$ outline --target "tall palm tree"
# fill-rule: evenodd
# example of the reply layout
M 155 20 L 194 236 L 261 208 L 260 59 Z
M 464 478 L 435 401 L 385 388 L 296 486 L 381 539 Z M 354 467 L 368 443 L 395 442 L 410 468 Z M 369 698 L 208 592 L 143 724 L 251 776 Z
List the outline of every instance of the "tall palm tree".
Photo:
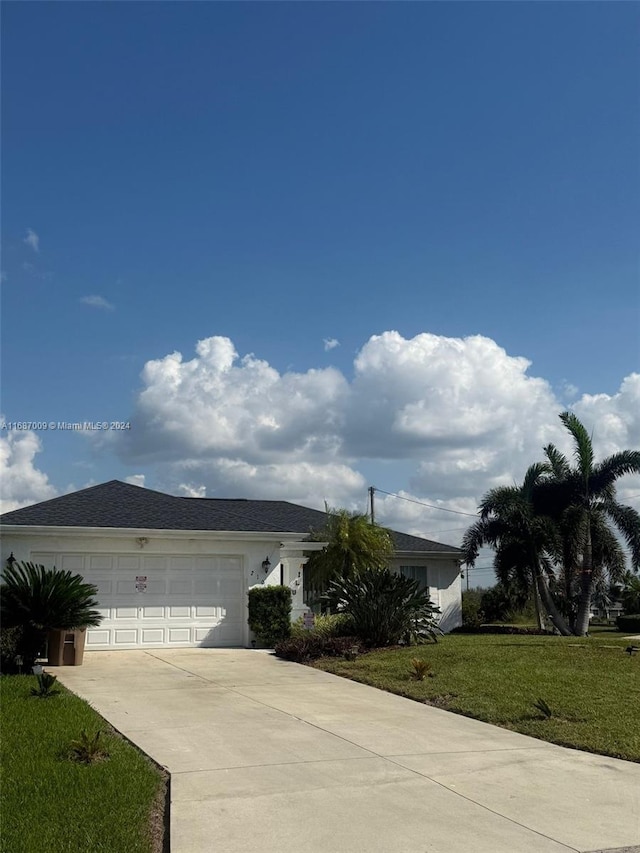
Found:
M 325 584 L 330 580 L 337 577 L 348 578 L 368 568 L 382 569 L 387 567 L 394 553 L 394 546 L 390 531 L 383 527 L 371 523 L 365 514 L 352 513 L 345 509 L 327 509 L 326 523 L 324 529 L 310 533 L 310 540 L 326 542 L 326 546 L 320 551 L 313 552 L 309 559 L 306 567 L 317 585 Z
M 614 531 L 619 531 L 629 548 L 632 568 L 636 572 L 640 566 L 640 514 L 634 509 L 616 501 L 615 482 L 628 473 L 640 473 L 640 451 L 625 450 L 612 455 L 599 462 L 595 462 L 592 440 L 583 424 L 572 412 L 562 412 L 560 419 L 571 435 L 574 443 L 574 466 L 552 445 L 546 446 L 545 451 L 552 477 L 541 489 L 546 511 L 557 525 L 562 537 L 562 569 L 567 597 L 578 586 L 577 610 L 573 630 L 576 635 L 584 636 L 588 630 L 591 601 L 595 582 L 604 572 L 608 573 L 610 581 L 622 581 L 625 568 L 624 555 Z
M 490 490 L 479 503 L 480 519 L 467 530 L 463 539 L 464 562 L 472 566 L 477 559 L 480 547 L 489 546 L 495 549 L 494 567 L 499 580 L 507 589 L 520 591 L 524 597 L 530 589 L 533 595 L 539 628 L 544 627 L 542 608 L 562 635 L 569 635 L 571 631 L 554 600 L 548 582 L 554 577 L 553 568 L 562 546 L 557 527 L 549 517 L 538 511 L 537 506 L 539 489 L 550 473 L 550 467 L 545 463 L 536 463 L 528 468 L 522 486 L 500 487 Z

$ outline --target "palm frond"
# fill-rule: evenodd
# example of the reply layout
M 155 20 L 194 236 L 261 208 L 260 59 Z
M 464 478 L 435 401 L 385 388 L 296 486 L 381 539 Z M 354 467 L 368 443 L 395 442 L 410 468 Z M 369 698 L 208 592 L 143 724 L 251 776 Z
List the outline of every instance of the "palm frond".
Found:
M 564 455 L 553 444 L 549 444 L 544 448 L 544 452 L 547 458 L 551 472 L 556 480 L 562 480 L 568 477 L 571 469 L 568 461 Z
M 602 509 L 611 519 L 624 538 L 630 550 L 632 567 L 636 572 L 640 567 L 640 513 L 632 507 L 613 501 L 609 501 L 602 505 Z
M 585 427 L 574 413 L 564 411 L 559 417 L 574 439 L 575 445 L 574 456 L 578 465 L 578 469 L 582 477 L 585 478 L 592 472 L 594 457 L 592 441 Z

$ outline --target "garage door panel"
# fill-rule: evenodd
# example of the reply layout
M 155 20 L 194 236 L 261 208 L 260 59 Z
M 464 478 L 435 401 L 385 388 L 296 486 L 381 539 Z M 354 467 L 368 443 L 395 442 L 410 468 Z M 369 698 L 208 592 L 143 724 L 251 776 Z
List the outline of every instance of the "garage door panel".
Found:
M 85 646 L 88 648 L 98 646 L 107 646 L 111 644 L 111 631 L 100 628 L 98 629 L 92 629 L 87 632 L 87 634 Z
M 145 645 L 153 644 L 164 645 L 166 641 L 165 632 L 164 628 L 149 628 L 141 630 L 141 637 L 142 643 Z
M 118 620 L 135 620 L 138 615 L 138 608 L 129 606 L 120 606 L 113 608 L 113 614 L 112 618 Z
M 104 599 L 112 596 L 115 590 L 114 585 L 114 579 L 109 577 L 96 577 L 90 573 L 88 573 L 83 577 L 98 588 L 98 599 Z
M 76 573 L 83 573 L 85 569 L 85 556 L 81 554 L 64 554 L 58 564 L 58 567 L 66 571 L 70 571 Z
M 86 566 L 89 571 L 93 572 L 108 571 L 112 571 L 114 562 L 112 555 L 90 555 L 86 561 Z
M 113 631 L 114 639 L 114 645 L 118 646 L 131 645 L 139 645 L 138 638 L 138 632 L 136 629 L 128 628 L 126 629 L 116 629 Z
M 87 631 L 86 647 L 92 649 L 151 647 L 176 645 L 189 646 L 233 646 L 242 644 L 246 617 L 242 558 L 235 556 L 212 556 L 117 554 L 69 554 L 41 552 L 32 554 L 33 561 L 73 569 L 97 587 L 98 610 L 103 618 L 101 625 Z M 144 591 L 138 589 L 137 577 L 145 577 Z
M 139 556 L 129 555 L 116 555 L 114 568 L 120 571 L 133 572 L 139 572 L 141 560 Z
M 187 628 L 168 628 L 168 643 L 172 645 L 175 644 L 189 644 L 192 642 L 191 633 L 191 629 Z
M 165 607 L 158 605 L 151 605 L 149 606 L 143 606 L 140 610 L 140 618 L 145 619 L 165 619 Z

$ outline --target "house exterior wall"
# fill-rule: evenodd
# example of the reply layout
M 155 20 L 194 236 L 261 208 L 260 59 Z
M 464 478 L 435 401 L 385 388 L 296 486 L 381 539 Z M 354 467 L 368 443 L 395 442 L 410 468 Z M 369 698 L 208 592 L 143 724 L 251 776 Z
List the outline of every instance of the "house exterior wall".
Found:
M 394 557 L 391 566 L 394 570 L 399 572 L 403 566 L 426 567 L 431 601 L 441 609 L 440 627 L 444 632 L 448 632 L 462 624 L 462 592 L 459 560 L 445 555 L 429 555 L 417 553 L 406 553 Z
M 249 647 L 252 637 L 248 624 L 247 591 L 252 586 L 264 583 L 280 583 L 280 562 L 279 558 L 282 534 L 269 538 L 253 534 L 232 536 L 196 532 L 144 530 L 120 531 L 83 531 L 55 532 L 26 530 L 17 532 L 5 532 L 2 538 L 1 553 L 2 567 L 12 552 L 17 561 L 31 561 L 34 554 L 51 554 L 50 567 L 60 560 L 61 555 L 85 554 L 98 555 L 134 555 L 168 557 L 183 556 L 202 557 L 219 556 L 240 558 L 242 577 L 241 599 L 243 630 L 243 644 Z M 266 577 L 261 565 L 267 556 L 271 564 L 270 574 Z M 140 541 L 141 537 L 148 540 L 141 546 Z
M 242 577 L 242 600 L 243 644 L 249 647 L 253 638 L 248 626 L 247 590 L 254 585 L 283 583 L 292 589 L 292 622 L 308 609 L 303 602 L 303 576 L 310 543 L 302 543 L 290 534 L 224 533 L 192 531 L 137 530 L 86 528 L 42 528 L 4 529 L 0 551 L 3 567 L 11 552 L 18 561 L 31 561 L 33 554 L 50 554 L 55 563 L 56 555 L 69 554 L 117 555 L 140 554 L 147 556 L 219 556 L 240 558 Z M 437 555 L 400 553 L 394 559 L 391 566 L 397 571 L 404 565 L 426 566 L 432 600 L 442 611 L 440 625 L 445 632 L 461 624 L 461 586 L 458 560 L 447 555 Z M 269 573 L 265 575 L 262 564 L 266 557 L 271 562 Z

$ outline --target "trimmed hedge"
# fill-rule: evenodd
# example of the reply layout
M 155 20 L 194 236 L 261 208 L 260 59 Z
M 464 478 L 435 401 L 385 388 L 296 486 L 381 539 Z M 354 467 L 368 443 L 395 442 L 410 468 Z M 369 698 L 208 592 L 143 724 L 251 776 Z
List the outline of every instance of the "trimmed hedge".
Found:
M 640 614 L 630 614 L 626 615 L 617 616 L 616 623 L 619 630 L 623 632 L 640 633 Z
M 249 613 L 248 624 L 260 643 L 268 647 L 273 647 L 280 641 L 289 637 L 291 630 L 291 616 L 292 602 L 291 589 L 287 586 L 261 586 L 250 589 L 248 593 L 248 607 Z
M 354 637 L 348 637 L 324 636 L 310 632 L 305 636 L 296 636 L 280 642 L 275 646 L 275 654 L 279 657 L 293 662 L 304 663 L 324 657 L 341 657 L 359 653 L 362 649 L 361 641 Z

